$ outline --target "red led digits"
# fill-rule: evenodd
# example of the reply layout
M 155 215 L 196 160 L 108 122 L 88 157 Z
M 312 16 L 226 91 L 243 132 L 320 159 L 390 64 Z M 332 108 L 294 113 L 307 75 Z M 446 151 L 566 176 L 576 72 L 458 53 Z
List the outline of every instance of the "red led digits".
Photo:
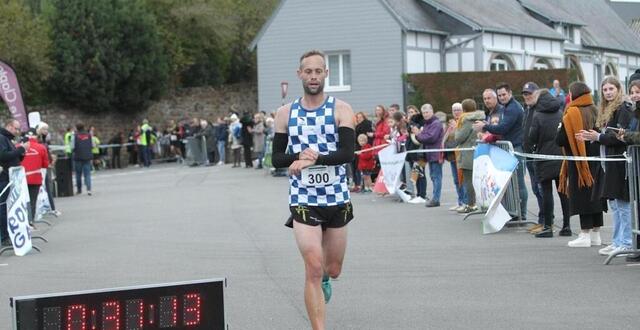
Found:
M 189 294 L 185 294 L 183 297 L 183 324 L 186 326 L 198 325 L 200 323 L 201 309 L 201 297 L 199 293 L 193 293 Z
M 102 330 L 120 330 L 120 303 L 117 301 L 102 302 Z
M 125 319 L 126 323 L 125 328 L 127 330 L 141 330 L 144 325 L 144 303 L 142 299 L 135 299 L 133 300 L 127 300 L 125 304 L 125 313 L 126 317 Z
M 82 305 L 71 305 L 67 307 L 67 330 L 87 330 L 86 327 L 87 316 L 86 313 L 86 306 L 81 304 Z
M 177 307 L 178 300 L 176 296 L 166 296 L 160 297 L 159 304 L 159 320 L 158 324 L 160 328 L 166 328 L 175 327 L 177 324 Z

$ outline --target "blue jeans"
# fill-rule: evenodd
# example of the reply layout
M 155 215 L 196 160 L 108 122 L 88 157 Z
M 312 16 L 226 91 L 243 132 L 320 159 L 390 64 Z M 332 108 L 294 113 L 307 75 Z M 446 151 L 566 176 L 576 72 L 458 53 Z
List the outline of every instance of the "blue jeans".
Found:
M 429 162 L 429 175 L 433 185 L 433 190 L 432 201 L 436 202 L 440 201 L 442 182 L 442 164 L 436 161 L 434 162 Z
M 76 160 L 74 162 L 76 178 L 76 183 L 77 193 L 81 193 L 82 189 L 82 176 L 84 176 L 87 191 L 91 191 L 91 161 L 80 161 Z
M 520 206 L 520 220 L 526 220 L 527 216 L 527 208 L 528 192 L 526 187 L 525 178 L 525 162 L 523 158 L 517 157 L 519 162 L 517 167 L 516 172 L 518 183 L 519 188 Z M 514 151 L 522 152 L 523 150 L 521 146 L 516 146 L 518 147 L 514 147 Z
M 151 147 L 147 146 L 141 146 L 142 154 L 143 166 L 148 167 L 151 165 Z
M 217 147 L 220 159 L 220 162 L 225 163 L 225 155 L 226 141 L 217 141 Z
M 457 203 L 459 206 L 462 205 L 466 205 L 467 203 L 466 193 L 464 187 L 460 184 L 458 174 L 457 165 L 456 161 L 451 161 L 450 164 L 453 180 L 456 189 L 458 200 L 457 198 Z
M 609 205 L 611 206 L 613 218 L 613 245 L 617 247 L 632 247 L 631 215 L 631 203 L 620 199 L 609 200 Z
M 534 163 L 530 161 L 526 162 L 526 167 L 529 173 L 532 190 L 536 197 L 539 209 L 538 216 L 538 224 L 544 224 L 543 201 L 542 193 L 541 192 L 540 185 L 536 177 Z

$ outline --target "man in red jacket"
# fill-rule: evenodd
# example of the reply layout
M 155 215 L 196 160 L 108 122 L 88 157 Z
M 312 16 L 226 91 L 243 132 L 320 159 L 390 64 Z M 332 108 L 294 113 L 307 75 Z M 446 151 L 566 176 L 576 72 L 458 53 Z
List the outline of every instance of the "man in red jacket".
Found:
M 40 187 L 43 183 L 42 170 L 48 168 L 49 164 L 49 159 L 47 149 L 46 147 L 38 142 L 37 136 L 34 130 L 30 130 L 27 135 L 29 138 L 29 148 L 26 150 L 22 165 L 25 169 L 30 199 L 30 210 L 29 221 L 32 226 L 35 218 L 36 203 Z

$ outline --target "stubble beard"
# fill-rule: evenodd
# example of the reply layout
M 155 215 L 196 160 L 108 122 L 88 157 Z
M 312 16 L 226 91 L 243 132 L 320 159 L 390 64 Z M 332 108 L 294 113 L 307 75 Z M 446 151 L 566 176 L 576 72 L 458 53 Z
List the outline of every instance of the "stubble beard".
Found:
M 303 84 L 303 87 L 305 94 L 314 96 L 319 94 L 323 92 L 324 86 L 324 84 L 320 83 L 319 83 L 317 88 L 313 89 L 308 86 L 308 84 Z

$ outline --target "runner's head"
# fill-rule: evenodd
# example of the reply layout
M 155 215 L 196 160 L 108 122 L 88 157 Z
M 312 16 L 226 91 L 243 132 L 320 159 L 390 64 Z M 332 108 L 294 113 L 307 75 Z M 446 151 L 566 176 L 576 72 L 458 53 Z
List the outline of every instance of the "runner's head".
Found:
M 325 79 L 329 73 L 326 67 L 325 59 L 325 55 L 322 51 L 316 50 L 311 50 L 303 54 L 300 59 L 300 66 L 297 72 L 298 76 L 302 82 L 303 88 L 306 95 L 317 95 L 323 93 Z

